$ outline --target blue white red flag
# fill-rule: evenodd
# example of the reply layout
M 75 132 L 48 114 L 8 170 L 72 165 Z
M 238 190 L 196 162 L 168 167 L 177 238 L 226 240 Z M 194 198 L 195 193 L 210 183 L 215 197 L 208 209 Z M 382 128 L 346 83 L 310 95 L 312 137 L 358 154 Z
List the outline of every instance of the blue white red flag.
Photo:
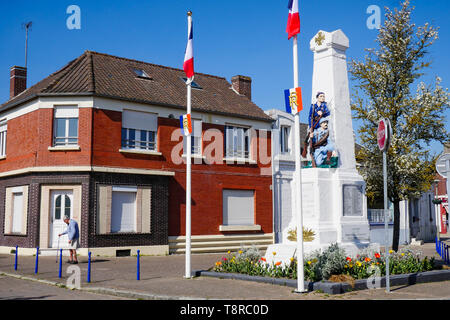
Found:
M 192 129 L 191 114 L 188 114 L 180 116 L 180 126 L 183 131 L 184 135 L 187 136 L 191 134 L 192 133 Z
M 294 115 L 301 111 L 303 109 L 302 102 L 302 97 L 301 88 L 299 87 L 297 88 L 287 89 L 283 92 L 285 92 L 285 98 L 286 112 Z
M 286 31 L 288 34 L 288 39 L 300 33 L 300 18 L 299 13 L 298 0 L 289 0 L 288 9 L 289 7 L 289 13 Z
M 190 21 L 188 35 L 188 41 L 185 53 L 183 68 L 188 79 L 193 77 L 194 75 L 194 67 L 193 46 L 193 25 L 192 21 Z

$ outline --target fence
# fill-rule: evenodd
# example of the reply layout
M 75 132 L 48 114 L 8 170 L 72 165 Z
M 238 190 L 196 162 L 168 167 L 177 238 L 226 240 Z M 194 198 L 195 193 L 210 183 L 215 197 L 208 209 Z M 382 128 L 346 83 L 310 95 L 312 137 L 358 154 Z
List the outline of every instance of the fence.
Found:
M 437 252 L 444 261 L 446 264 L 450 264 L 449 247 L 445 242 L 441 241 L 436 237 L 436 250 Z
M 369 223 L 373 224 L 374 223 L 384 223 L 385 221 L 385 213 L 384 209 L 368 209 L 368 217 Z M 388 214 L 389 220 L 388 218 L 388 223 L 393 223 L 393 210 L 389 210 L 388 208 Z

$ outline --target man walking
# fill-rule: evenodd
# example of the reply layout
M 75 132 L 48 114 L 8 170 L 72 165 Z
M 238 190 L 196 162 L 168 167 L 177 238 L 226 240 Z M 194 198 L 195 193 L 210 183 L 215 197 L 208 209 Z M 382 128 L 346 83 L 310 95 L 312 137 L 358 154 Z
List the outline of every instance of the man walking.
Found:
M 77 258 L 76 249 L 79 248 L 79 229 L 78 224 L 77 222 L 66 215 L 63 220 L 68 226 L 68 228 L 62 233 L 57 236 L 60 236 L 66 234 L 68 234 L 69 244 L 70 258 L 68 262 L 68 263 L 73 264 L 78 264 Z

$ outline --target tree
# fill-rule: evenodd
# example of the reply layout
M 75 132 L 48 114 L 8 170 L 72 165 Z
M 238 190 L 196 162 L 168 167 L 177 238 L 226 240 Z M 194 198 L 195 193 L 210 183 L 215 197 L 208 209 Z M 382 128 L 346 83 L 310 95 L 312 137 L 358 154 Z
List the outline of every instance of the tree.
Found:
M 356 119 L 360 120 L 364 123 L 358 130 L 362 147 L 357 156 L 358 161 L 364 165 L 359 169 L 367 185 L 367 195 L 369 199 L 383 196 L 382 154 L 378 148 L 376 134 L 379 120 L 386 117 L 391 121 L 393 135 L 387 156 L 388 178 L 388 196 L 394 207 L 394 227 L 392 247 L 397 252 L 399 243 L 400 201 L 413 197 L 416 197 L 430 188 L 435 176 L 435 163 L 437 156 L 431 154 L 427 147 L 434 141 L 444 143 L 450 141 L 448 133 L 445 128 L 445 112 L 449 107 L 449 90 L 441 87 L 441 79 L 436 77 L 434 85 L 427 85 L 419 80 L 424 74 L 424 69 L 430 66 L 430 61 L 426 60 L 428 49 L 438 38 L 438 29 L 428 24 L 417 28 L 411 21 L 412 7 L 409 0 L 405 0 L 399 9 L 391 10 L 386 8 L 385 21 L 376 39 L 379 49 L 365 49 L 368 53 L 362 63 L 353 59 L 350 63 L 350 72 L 356 84 L 352 100 L 352 110 Z

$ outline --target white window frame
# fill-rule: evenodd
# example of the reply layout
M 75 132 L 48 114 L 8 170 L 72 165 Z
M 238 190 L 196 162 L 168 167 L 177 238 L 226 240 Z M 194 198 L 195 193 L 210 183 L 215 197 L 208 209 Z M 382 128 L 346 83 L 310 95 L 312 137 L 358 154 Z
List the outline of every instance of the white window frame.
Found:
M 247 127 L 232 125 L 226 125 L 225 130 L 225 152 L 226 158 L 233 158 L 250 159 L 251 149 L 251 138 L 250 134 L 251 130 Z
M 156 152 L 158 148 L 157 144 L 158 116 L 157 114 L 133 110 L 124 109 L 122 116 L 121 150 L 153 151 Z M 142 132 L 145 132 L 146 139 L 142 141 Z M 131 134 L 134 130 L 134 140 Z M 154 139 L 150 139 L 151 136 Z
M 110 229 L 111 234 L 130 233 L 137 233 L 137 204 L 138 206 L 137 199 L 137 187 L 131 186 L 133 187 L 125 186 L 113 186 L 112 188 L 111 199 L 111 231 Z M 130 193 L 134 194 L 134 209 L 132 215 L 133 215 L 131 219 L 133 222 L 133 226 L 131 230 L 122 230 L 123 226 L 120 226 L 121 229 L 117 231 L 113 231 L 113 226 L 114 202 L 114 194 L 119 192 L 122 193 Z
M 283 154 L 290 154 L 291 152 L 291 138 L 290 140 L 291 134 L 291 127 L 289 126 L 282 125 L 280 128 L 280 152 Z
M 6 152 L 7 134 L 7 121 L 5 120 L 1 120 L 0 123 L 0 158 L 2 158 L 6 157 Z
M 11 232 L 14 234 L 18 234 L 22 233 L 22 229 L 24 216 L 24 203 L 25 199 L 23 189 L 20 191 L 13 191 L 12 194 L 11 208 L 12 212 L 12 219 Z M 16 197 L 20 197 L 19 196 L 21 197 L 21 202 L 18 208 L 16 206 Z
M 78 107 L 74 106 L 54 106 L 54 115 L 53 146 L 55 147 L 74 146 L 78 146 L 79 132 L 79 112 Z M 57 137 L 57 124 L 59 119 L 64 119 L 64 137 Z M 72 119 L 76 119 L 76 124 L 77 132 L 76 136 L 69 136 L 70 124 L 70 120 L 74 120 Z

